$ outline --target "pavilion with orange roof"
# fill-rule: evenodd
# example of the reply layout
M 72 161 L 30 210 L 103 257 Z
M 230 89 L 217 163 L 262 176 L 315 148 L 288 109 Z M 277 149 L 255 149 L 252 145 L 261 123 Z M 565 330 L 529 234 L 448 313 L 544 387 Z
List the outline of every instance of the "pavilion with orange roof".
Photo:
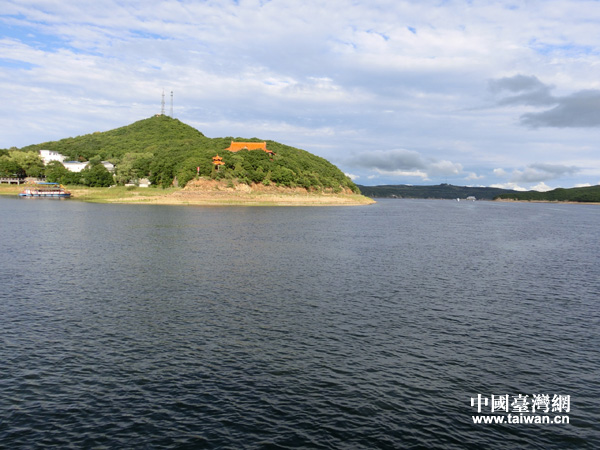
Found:
M 224 159 L 217 154 L 216 156 L 212 158 L 213 164 L 214 165 L 216 170 L 219 170 L 219 166 L 226 164 L 221 160 Z
M 231 152 L 237 152 L 241 150 L 249 150 L 247 151 L 256 150 L 262 150 L 271 155 L 275 153 L 272 151 L 267 149 L 266 142 L 237 142 L 231 141 L 230 147 L 224 149 Z

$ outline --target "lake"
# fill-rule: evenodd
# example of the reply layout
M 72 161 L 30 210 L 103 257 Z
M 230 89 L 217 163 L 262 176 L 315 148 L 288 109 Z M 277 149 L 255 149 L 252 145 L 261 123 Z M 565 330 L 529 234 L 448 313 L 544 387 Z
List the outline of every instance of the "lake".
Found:
M 351 207 L 199 207 L 91 204 L 70 200 L 0 198 L 0 448 L 58 448 L 325 448 L 473 448 L 600 448 L 600 208 L 596 205 L 539 204 L 421 200 L 381 200 L 375 205 Z M 534 405 L 538 416 L 567 417 L 569 424 L 474 423 L 478 417 L 530 417 Z

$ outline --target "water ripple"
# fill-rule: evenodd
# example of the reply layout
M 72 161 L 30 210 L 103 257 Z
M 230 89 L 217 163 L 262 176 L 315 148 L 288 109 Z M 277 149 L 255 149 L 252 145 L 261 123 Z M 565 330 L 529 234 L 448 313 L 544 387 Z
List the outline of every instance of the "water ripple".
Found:
M 62 233 L 42 233 L 35 221 L 37 204 L 0 199 L 7 213 L 0 216 L 0 258 L 21 254 L 20 261 L 2 259 L 0 278 L 0 361 L 0 447 L 12 448 L 446 448 L 595 448 L 599 446 L 598 324 L 600 242 L 595 210 L 570 205 L 565 209 L 541 205 L 404 201 L 382 202 L 367 208 L 186 208 L 91 205 L 69 202 L 43 204 L 45 225 Z M 478 394 L 569 394 L 572 400 L 569 426 L 474 425 L 469 400 Z M 31 273 L 31 267 L 53 268 Z

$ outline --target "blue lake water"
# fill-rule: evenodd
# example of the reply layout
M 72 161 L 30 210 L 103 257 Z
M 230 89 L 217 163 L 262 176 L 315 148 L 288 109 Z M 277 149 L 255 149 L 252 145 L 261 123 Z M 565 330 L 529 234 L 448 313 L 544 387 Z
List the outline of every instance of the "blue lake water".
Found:
M 0 448 L 448 448 L 600 448 L 600 207 L 593 205 L 536 204 L 418 200 L 384 200 L 370 206 L 301 208 L 205 207 L 88 204 L 71 200 L 0 198 Z M 477 395 L 570 395 L 569 424 L 473 424 Z

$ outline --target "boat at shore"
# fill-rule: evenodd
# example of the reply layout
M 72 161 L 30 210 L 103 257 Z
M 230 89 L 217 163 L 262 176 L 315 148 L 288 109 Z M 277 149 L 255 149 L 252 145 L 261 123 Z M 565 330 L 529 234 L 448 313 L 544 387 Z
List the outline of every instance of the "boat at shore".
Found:
M 26 187 L 18 196 L 25 197 L 35 197 L 58 198 L 71 198 L 71 193 L 65 190 L 63 186 L 58 183 L 42 182 L 37 183 Z

